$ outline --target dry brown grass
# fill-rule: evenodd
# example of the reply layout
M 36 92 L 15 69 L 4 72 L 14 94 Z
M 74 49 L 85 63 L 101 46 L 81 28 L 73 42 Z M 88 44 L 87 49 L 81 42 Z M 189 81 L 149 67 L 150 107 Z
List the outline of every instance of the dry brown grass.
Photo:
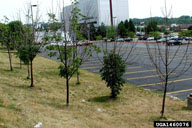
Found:
M 72 79 L 70 83 L 70 107 L 65 106 L 65 98 L 66 93 L 65 88 L 65 79 L 58 77 L 58 63 L 41 57 L 37 57 L 34 62 L 34 72 L 35 88 L 29 88 L 30 81 L 26 79 L 27 73 L 25 65 L 21 71 L 19 68 L 19 59 L 13 58 L 14 71 L 10 73 L 9 68 L 7 54 L 2 52 L 2 49 L 0 52 L 0 127 L 5 128 L 33 128 L 33 126 L 39 122 L 43 122 L 42 128 L 153 128 L 153 120 L 157 119 L 160 115 L 160 112 L 162 100 L 162 95 L 157 93 L 146 91 L 129 84 L 125 85 L 118 99 L 112 100 L 108 97 L 110 94 L 109 88 L 106 88 L 105 84 L 98 75 L 82 70 L 81 71 L 81 85 L 75 85 L 75 78 Z M 167 98 L 166 105 L 166 117 L 170 120 L 192 120 L 192 111 L 183 109 L 187 104 L 183 101 Z M 96 110 L 101 107 L 102 113 Z M 87 101 L 85 103 L 81 102 L 83 98 Z

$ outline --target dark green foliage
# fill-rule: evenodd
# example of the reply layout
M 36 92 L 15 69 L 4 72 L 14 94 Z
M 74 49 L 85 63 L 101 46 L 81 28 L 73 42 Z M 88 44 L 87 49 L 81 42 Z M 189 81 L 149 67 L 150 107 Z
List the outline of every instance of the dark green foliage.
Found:
M 150 32 L 154 32 L 158 30 L 157 23 L 155 20 L 151 20 L 146 27 L 145 30 L 149 35 Z
M 118 25 L 117 32 L 118 30 L 118 35 L 120 35 L 120 37 L 125 37 L 127 33 L 127 29 L 125 28 L 125 24 L 121 21 Z
M 70 77 L 71 77 L 76 73 L 77 73 L 82 61 L 79 57 L 76 57 L 76 58 L 71 61 L 73 61 L 71 65 L 68 65 L 66 68 L 65 65 L 61 64 L 63 65 L 60 65 L 58 69 L 60 70 L 59 76 L 60 75 L 62 77 L 66 78 L 66 74 L 67 72 Z
M 103 39 L 105 37 L 106 37 L 107 28 L 106 27 L 104 23 L 102 23 L 97 29 L 97 35 L 101 35 Z
M 182 16 L 178 18 L 169 18 L 168 20 L 168 24 L 192 24 L 192 17 L 188 16 Z M 140 25 L 141 22 L 145 22 L 145 25 L 151 21 L 151 18 L 139 19 L 136 18 L 132 19 L 132 20 L 135 25 Z M 162 25 L 166 24 L 165 19 L 164 17 L 152 17 L 152 19 L 156 20 L 158 25 Z
M 132 34 L 136 33 L 135 32 L 135 27 L 132 21 L 130 20 L 131 21 L 125 20 L 125 22 L 122 21 L 119 23 L 117 28 L 118 34 L 120 37 L 125 37 L 129 36 L 130 38 L 130 34 L 128 33 L 131 33 L 131 35 L 133 38 Z
M 133 20 L 129 20 L 128 32 L 135 32 L 135 27 L 132 21 Z
M 24 64 L 27 64 L 25 65 L 29 64 L 30 59 L 29 58 L 29 48 L 28 47 L 20 46 L 22 47 L 18 48 L 17 52 L 17 56 L 21 59 L 20 60 L 24 62 Z
M 90 40 L 96 40 L 96 36 L 97 32 L 96 34 L 96 28 L 93 23 L 91 24 L 90 25 L 90 29 L 89 27 L 90 31 Z
M 10 50 L 12 50 L 18 48 L 20 46 L 23 39 L 23 35 L 24 31 L 22 23 L 19 21 L 13 21 L 7 24 L 0 24 L 0 43 L 6 47 L 8 52 L 9 58 L 10 70 L 13 71 L 12 62 L 12 56 Z
M 130 28 L 129 27 L 129 21 L 127 20 L 125 20 L 124 24 L 126 29 Z
M 130 32 L 135 32 L 135 26 L 133 22 L 132 21 L 132 20 L 127 21 L 129 20 L 125 20 L 124 24 L 128 34 Z
M 8 43 L 8 26 L 4 24 L 1 24 L 0 22 L 0 43 L 5 46 L 6 46 L 6 43 Z
M 10 46 L 11 49 L 15 49 L 21 45 L 23 37 L 22 39 L 24 31 L 24 29 L 22 23 L 19 21 L 13 21 L 9 23 L 8 22 L 8 26 L 9 30 L 8 29 L 9 35 L 9 40 L 11 44 L 11 48 Z
M 62 24 L 58 22 L 54 22 L 56 23 L 49 24 L 48 28 L 49 26 L 49 29 L 57 31 L 57 30 L 61 28 Z
M 165 33 L 166 31 L 166 26 L 161 26 L 163 27 L 159 28 L 159 31 Z
M 116 54 L 113 52 L 109 53 L 108 55 L 104 56 L 103 61 L 104 62 L 103 66 L 100 71 L 101 73 L 102 80 L 105 80 L 107 84 L 107 88 L 108 86 L 111 90 L 111 97 L 114 98 L 119 94 L 120 94 L 121 88 L 125 82 L 125 81 L 122 77 L 125 72 L 125 70 L 126 66 L 124 61 L 123 61 L 121 56 L 117 54 Z
M 191 25 L 188 29 L 188 30 L 192 30 L 192 26 Z
M 115 39 L 116 35 L 116 31 L 114 27 L 112 26 L 111 26 L 107 28 L 107 34 L 106 35 L 107 39 Z
M 161 38 L 161 36 L 160 32 L 156 32 L 158 31 L 154 32 L 150 32 L 149 34 L 152 38 L 153 36 L 155 40 L 157 40 Z
M 179 32 L 179 36 L 182 37 L 192 37 L 192 30 L 186 30 Z
M 96 36 L 96 40 L 102 40 L 102 36 L 101 35 L 97 35 L 99 36 Z
M 89 37 L 88 36 L 90 33 L 90 40 L 95 40 L 97 35 L 97 31 L 96 28 L 93 23 L 88 23 L 90 24 L 82 23 L 84 24 L 80 24 L 80 28 L 78 29 L 80 29 L 80 33 L 83 37 L 83 39 L 77 39 L 79 40 L 88 39 Z

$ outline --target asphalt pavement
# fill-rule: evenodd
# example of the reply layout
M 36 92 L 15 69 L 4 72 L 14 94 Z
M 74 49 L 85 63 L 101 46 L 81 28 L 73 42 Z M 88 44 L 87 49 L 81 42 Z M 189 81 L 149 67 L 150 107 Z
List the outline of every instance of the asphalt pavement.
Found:
M 114 45 L 116 45 L 117 50 L 119 54 L 120 54 L 124 57 L 123 58 L 127 60 L 127 65 L 126 72 L 123 77 L 124 77 L 127 82 L 146 89 L 152 90 L 163 91 L 164 87 L 154 65 L 152 63 L 149 57 L 148 51 L 146 47 L 145 43 L 123 43 L 119 44 L 111 43 L 103 44 L 105 43 L 93 43 L 96 45 L 100 47 L 101 47 L 101 49 L 105 50 L 106 45 L 108 50 L 109 51 L 114 48 Z M 188 94 L 192 93 L 192 69 L 187 67 L 191 67 L 192 61 L 192 45 L 182 45 L 180 46 L 170 46 L 169 49 L 169 54 L 170 58 L 169 63 L 170 61 L 169 67 L 168 65 L 170 71 L 174 69 L 174 72 L 170 74 L 170 78 L 168 83 L 168 90 L 167 94 L 181 99 L 186 100 Z M 95 73 L 99 74 L 99 70 L 100 70 L 102 66 L 102 62 L 98 61 L 101 59 L 101 61 L 104 55 L 103 52 L 98 54 L 94 52 L 92 57 L 91 57 L 86 61 L 82 64 L 81 68 L 89 71 Z M 157 45 L 155 43 L 150 43 L 150 50 L 154 58 L 160 58 L 154 54 L 158 52 L 157 49 L 156 51 Z M 162 44 L 159 44 L 159 47 L 161 47 L 161 57 L 164 58 L 164 47 L 166 47 Z M 49 53 L 44 51 L 39 55 L 49 58 L 47 55 Z M 164 68 L 162 64 L 161 70 L 165 72 L 165 66 Z M 50 59 L 57 60 L 57 56 Z M 185 54 L 187 49 L 187 54 Z M 182 70 L 185 69 L 186 71 Z M 132 52 L 129 51 L 132 50 Z M 174 57 L 174 59 L 171 58 Z M 174 53 L 176 52 L 177 54 Z M 181 62 L 182 59 L 182 64 Z

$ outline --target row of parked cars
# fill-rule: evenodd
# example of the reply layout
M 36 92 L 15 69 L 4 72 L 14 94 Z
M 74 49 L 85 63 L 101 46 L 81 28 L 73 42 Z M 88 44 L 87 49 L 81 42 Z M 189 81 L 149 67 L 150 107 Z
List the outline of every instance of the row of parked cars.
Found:
M 122 42 L 126 41 L 129 42 L 134 40 L 131 38 L 119 38 L 115 40 L 118 42 Z
M 159 39 L 155 39 L 154 37 L 140 36 L 139 39 L 140 40 L 155 41 L 158 43 L 162 43 L 167 41 L 168 43 L 168 45 L 181 45 L 184 40 L 186 41 L 191 40 L 192 40 L 192 38 L 190 37 L 177 37 L 179 36 L 171 37 L 166 37 Z
M 169 45 L 182 45 L 183 38 L 179 37 L 166 37 L 168 38 L 164 37 L 166 38 L 162 38 L 158 40 L 157 39 L 157 43 L 166 42 L 167 40 L 168 44 Z
M 85 46 L 93 44 L 92 42 L 88 41 L 79 41 L 78 43 L 77 41 L 77 46 Z M 65 43 L 59 42 L 57 43 L 53 42 L 47 45 L 58 46 L 65 46 Z M 67 46 L 75 46 L 76 44 L 71 41 L 70 40 L 67 44 Z

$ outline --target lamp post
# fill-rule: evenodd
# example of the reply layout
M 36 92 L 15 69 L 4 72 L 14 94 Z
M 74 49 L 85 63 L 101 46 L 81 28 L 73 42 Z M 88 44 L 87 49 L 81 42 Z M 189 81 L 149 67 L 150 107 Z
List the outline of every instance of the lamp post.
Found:
M 113 22 L 114 26 L 116 26 L 116 22 L 115 21 L 117 17 L 113 17 Z
M 112 0 L 109 0 L 110 6 L 110 14 L 111 22 L 111 26 L 113 26 L 113 15 L 112 4 Z
M 33 7 L 37 7 L 37 5 L 31 5 L 31 14 L 32 20 L 32 24 L 33 34 L 34 32 L 34 27 L 33 14 L 33 9 L 32 11 Z

